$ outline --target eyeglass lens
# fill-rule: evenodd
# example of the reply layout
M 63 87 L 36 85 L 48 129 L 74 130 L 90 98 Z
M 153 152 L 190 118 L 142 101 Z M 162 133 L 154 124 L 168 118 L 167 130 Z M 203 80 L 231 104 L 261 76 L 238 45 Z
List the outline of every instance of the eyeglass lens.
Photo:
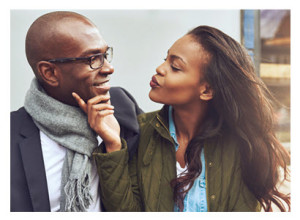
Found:
M 91 67 L 94 69 L 100 68 L 103 64 L 104 63 L 104 59 L 105 59 L 109 62 L 113 61 L 112 60 L 112 48 L 109 48 L 106 52 L 106 54 L 103 54 L 95 56 L 91 58 Z

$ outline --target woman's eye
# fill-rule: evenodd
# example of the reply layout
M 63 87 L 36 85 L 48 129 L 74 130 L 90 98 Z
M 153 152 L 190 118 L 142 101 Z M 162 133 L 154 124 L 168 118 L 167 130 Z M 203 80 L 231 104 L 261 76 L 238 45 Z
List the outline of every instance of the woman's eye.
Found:
M 171 69 L 176 72 L 176 71 L 180 71 L 182 69 L 177 68 L 172 65 L 170 65 Z M 167 58 L 162 59 L 166 62 L 167 60 Z
M 179 71 L 181 70 L 171 65 L 172 70 L 175 71 Z

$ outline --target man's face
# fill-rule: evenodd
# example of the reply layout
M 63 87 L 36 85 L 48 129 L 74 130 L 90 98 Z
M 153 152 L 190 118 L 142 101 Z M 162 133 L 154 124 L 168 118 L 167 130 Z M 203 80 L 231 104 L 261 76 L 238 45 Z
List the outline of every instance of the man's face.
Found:
M 109 84 L 110 76 L 114 71 L 114 67 L 109 64 L 106 59 L 101 69 L 92 69 L 89 64 L 89 62 L 82 61 L 56 64 L 58 68 L 60 80 L 59 87 L 58 86 L 60 97 L 57 99 L 66 104 L 73 105 L 77 105 L 77 104 L 72 96 L 72 92 L 75 92 L 85 101 L 95 96 L 103 94 L 107 94 L 110 88 Z M 60 57 L 56 57 L 54 58 L 71 57 L 87 57 L 99 53 L 106 53 L 108 46 L 95 26 L 79 22 L 73 22 L 64 23 L 63 31 L 64 35 L 64 41 L 63 48 L 60 48 L 61 53 Z

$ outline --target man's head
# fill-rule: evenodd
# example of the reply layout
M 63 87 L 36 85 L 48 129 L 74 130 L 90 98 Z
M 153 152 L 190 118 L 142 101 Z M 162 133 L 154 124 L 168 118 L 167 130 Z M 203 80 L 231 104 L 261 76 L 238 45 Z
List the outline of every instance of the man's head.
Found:
M 108 46 L 100 34 L 96 26 L 84 16 L 73 12 L 51 12 L 40 17 L 32 24 L 27 33 L 26 40 L 26 53 L 27 59 L 41 85 L 50 96 L 66 104 L 73 105 L 77 105 L 71 93 L 75 92 L 82 97 L 85 101 L 99 94 L 106 94 L 110 86 L 106 83 L 109 79 L 109 75 L 113 73 L 114 69 L 105 59 L 102 67 L 97 69 L 92 69 L 88 60 L 80 60 L 69 62 L 62 62 L 64 63 L 49 61 L 55 59 L 66 58 L 89 57 L 96 54 L 107 52 Z

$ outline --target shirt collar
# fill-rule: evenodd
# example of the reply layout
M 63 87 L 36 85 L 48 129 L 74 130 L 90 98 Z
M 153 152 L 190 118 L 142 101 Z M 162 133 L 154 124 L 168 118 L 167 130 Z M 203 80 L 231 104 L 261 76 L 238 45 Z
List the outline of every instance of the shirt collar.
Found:
M 169 115 L 168 113 L 169 119 L 169 130 L 170 134 L 173 139 L 175 143 L 176 152 L 179 146 L 179 144 L 177 140 L 176 134 L 176 130 L 175 125 L 173 119 L 173 114 L 172 116 L 173 109 L 171 105 L 169 107 Z

